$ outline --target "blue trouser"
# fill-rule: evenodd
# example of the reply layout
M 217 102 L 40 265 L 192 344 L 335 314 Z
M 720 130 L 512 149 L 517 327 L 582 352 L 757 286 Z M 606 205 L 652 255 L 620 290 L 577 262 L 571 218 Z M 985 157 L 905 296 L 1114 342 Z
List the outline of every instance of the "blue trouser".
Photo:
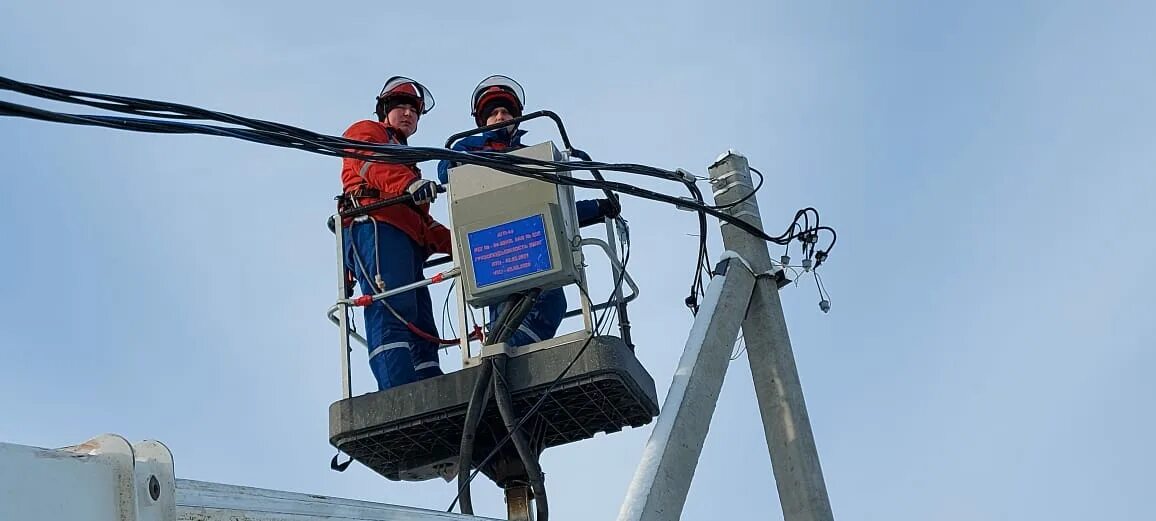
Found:
M 554 337 L 567 309 L 567 302 L 565 294 L 562 288 L 555 288 L 541 293 L 536 303 L 516 331 L 506 343 L 511 346 L 522 346 L 548 339 Z M 579 222 L 590 221 L 598 217 L 600 211 L 597 200 L 576 201 L 576 209 Z M 506 306 L 504 302 L 490 307 L 490 313 L 491 321 L 489 325 L 492 332 L 496 320 Z
M 373 285 L 375 275 L 380 275 L 386 289 L 395 288 L 424 279 L 423 266 L 428 253 L 403 232 L 391 225 L 381 222 L 368 221 L 353 224 L 351 228 L 343 228 L 346 267 L 354 273 L 360 285 L 362 294 L 370 295 L 380 292 Z M 376 302 L 364 308 L 365 334 L 369 351 L 369 364 L 380 390 L 443 374 L 440 368 L 437 343 L 423 339 L 412 331 L 388 309 L 383 302 Z M 424 287 L 384 299 L 399 315 L 425 333 L 437 336 L 431 300 L 428 288 Z

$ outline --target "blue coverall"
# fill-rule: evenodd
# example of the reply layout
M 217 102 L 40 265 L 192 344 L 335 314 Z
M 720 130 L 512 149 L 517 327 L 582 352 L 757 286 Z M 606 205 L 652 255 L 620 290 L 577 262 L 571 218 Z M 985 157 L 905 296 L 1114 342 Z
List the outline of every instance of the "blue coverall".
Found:
M 423 265 L 429 253 L 399 229 L 388 223 L 377 221 L 363 221 L 343 229 L 346 265 L 354 272 L 364 295 L 372 295 L 378 292 L 373 285 L 374 275 L 379 273 L 386 288 L 396 288 L 424 278 Z M 370 368 L 381 390 L 443 374 L 440 368 L 438 356 L 439 345 L 416 334 L 381 303 L 377 302 L 364 308 L 365 336 L 370 349 L 368 356 Z M 423 287 L 383 299 L 402 317 L 406 317 L 419 330 L 436 335 L 438 331 L 434 319 L 429 288 Z M 390 258 L 389 269 L 377 270 L 379 256 Z

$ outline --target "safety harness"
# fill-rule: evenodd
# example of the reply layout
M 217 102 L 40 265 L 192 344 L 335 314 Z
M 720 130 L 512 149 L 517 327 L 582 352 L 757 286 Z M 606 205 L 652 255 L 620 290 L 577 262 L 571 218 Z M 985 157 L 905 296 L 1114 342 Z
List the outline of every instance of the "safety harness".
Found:
M 383 200 L 380 190 L 363 182 L 354 188 L 335 197 L 338 213 L 342 220 L 342 227 L 356 222 L 375 221 L 370 214 L 373 210 L 397 204 L 412 204 L 412 200 L 405 195 Z M 395 310 L 387 301 L 379 301 L 395 318 L 404 323 L 409 330 L 422 339 L 444 346 L 458 344 L 461 339 L 443 339 L 422 330 Z M 372 278 L 359 253 L 355 244 L 350 244 L 356 265 L 376 287 L 378 291 L 386 290 L 380 276 L 380 267 L 376 267 L 376 272 Z M 357 282 L 354 270 L 346 268 L 345 273 L 345 286 L 346 298 L 352 298 Z M 472 340 L 480 340 L 484 334 L 480 326 L 475 326 L 474 331 L 467 336 Z M 360 173 L 364 181 L 365 172 L 370 163 L 365 161 Z M 375 232 L 374 239 L 374 248 L 377 249 L 377 237 Z M 362 203 L 361 199 L 370 199 L 374 202 Z

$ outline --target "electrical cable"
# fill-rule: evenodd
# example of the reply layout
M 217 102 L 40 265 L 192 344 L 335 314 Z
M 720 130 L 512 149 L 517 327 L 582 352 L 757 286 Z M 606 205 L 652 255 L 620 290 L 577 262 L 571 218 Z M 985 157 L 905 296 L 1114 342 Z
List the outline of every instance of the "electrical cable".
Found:
M 447 321 L 447 317 L 449 313 L 449 302 L 456 285 L 457 279 L 455 278 L 451 283 L 448 289 L 443 303 L 441 324 L 442 330 L 447 329 L 447 324 L 452 336 L 457 334 L 452 320 Z
M 821 279 L 821 277 L 818 271 L 813 271 L 814 277 L 817 283 L 820 294 L 821 300 L 820 306 L 823 307 L 823 302 L 825 302 L 828 309 L 831 304 L 831 298 L 830 294 L 826 289 Z
M 417 336 L 427 341 L 438 344 L 440 346 L 456 345 L 461 342 L 461 338 L 443 339 L 436 336 L 421 329 L 403 316 L 384 299 L 379 301 L 396 319 L 406 325 L 407 329 Z M 468 340 L 477 340 L 481 338 L 480 332 L 476 330 L 468 334 Z
M 736 341 L 736 344 L 741 343 L 741 347 L 730 357 L 730 361 L 734 361 L 738 359 L 746 350 L 745 336 L 740 335 Z
M 526 412 L 515 426 L 514 430 L 520 429 L 537 411 L 545 402 L 550 393 L 580 358 L 593 339 L 593 334 L 583 344 L 569 364 L 563 369 L 535 404 Z M 451 512 L 462 496 L 464 490 L 468 488 L 469 484 L 492 458 L 498 454 L 500 449 L 511 439 L 511 434 L 507 433 L 495 446 L 491 451 L 476 467 L 463 484 L 459 484 L 458 493 L 445 512 Z
M 448 345 L 460 344 L 461 338 L 449 339 L 442 339 L 421 329 L 411 321 L 405 318 L 386 300 L 382 298 L 379 302 L 399 321 L 404 324 L 411 332 L 424 340 L 439 344 L 439 346 Z M 375 253 L 374 258 L 377 265 L 377 272 L 373 278 L 370 277 L 361 254 L 358 250 L 356 242 L 351 240 L 350 244 L 353 256 L 366 281 L 380 280 L 380 260 L 377 254 L 378 241 L 376 223 L 371 220 L 374 226 L 374 245 Z M 468 340 L 477 340 L 482 338 L 477 327 L 474 331 L 467 336 Z M 384 287 L 376 289 L 384 291 Z M 375 282 L 370 282 L 371 287 Z
M 229 128 L 203 124 L 173 123 L 143 119 L 55 113 L 0 101 L 0 115 L 25 117 L 47 121 L 167 134 L 201 134 L 235 138 L 275 146 L 298 149 L 330 156 L 352 158 L 371 162 L 406 163 L 445 159 L 483 166 L 514 175 L 542 180 L 547 182 L 584 188 L 607 190 L 665 203 L 716 217 L 763 240 L 783 244 L 797 237 L 789 233 L 773 237 L 747 222 L 694 200 L 642 189 L 627 183 L 581 179 L 555 174 L 566 171 L 600 169 L 671 179 L 675 174 L 651 167 L 627 164 L 605 164 L 586 162 L 553 162 L 489 152 L 460 152 L 440 149 L 387 144 L 375 144 L 330 137 L 317 141 L 267 131 Z M 822 225 L 810 232 L 826 231 L 834 234 L 834 230 Z M 824 259 L 830 251 L 830 246 L 819 252 Z M 374 152 L 369 156 L 355 151 Z M 705 225 L 705 216 L 700 214 L 700 221 Z
M 756 168 L 750 170 L 760 178 L 753 190 L 738 201 L 718 206 L 707 205 L 695 183 L 703 177 L 638 164 L 593 162 L 585 153 L 571 147 L 559 117 L 545 110 L 534 114 L 549 116 L 557 122 L 568 150 L 584 161 L 547 161 L 495 152 L 461 152 L 442 148 L 412 147 L 404 145 L 371 143 L 317 133 L 288 125 L 167 102 L 78 91 L 25 83 L 0 77 L 0 89 L 60 102 L 69 103 L 147 118 L 59 113 L 0 100 L 0 116 L 11 116 L 51 122 L 162 134 L 197 134 L 231 138 L 334 157 L 350 158 L 370 162 L 410 164 L 433 160 L 447 160 L 462 164 L 474 164 L 510 174 L 562 185 L 602 190 L 616 207 L 620 208 L 618 193 L 668 204 L 677 208 L 696 212 L 699 226 L 699 241 L 694 278 L 686 302 L 695 314 L 698 310 L 698 298 L 705 293 L 703 273 L 712 276 L 707 248 L 706 216 L 710 215 L 765 241 L 788 247 L 793 240 L 801 241 L 805 268 L 814 260 L 813 270 L 827 259 L 837 239 L 834 228 L 819 225 L 817 209 L 811 208 L 799 209 L 786 232 L 777 236 L 768 235 L 758 227 L 725 212 L 755 196 L 766 180 Z M 611 171 L 679 182 L 690 192 L 690 197 L 680 197 L 641 188 L 633 184 L 605 180 L 600 171 Z M 519 428 L 537 412 L 551 392 L 577 361 L 596 335 L 592 334 L 571 361 L 509 433 L 478 466 L 479 471 L 509 439 L 520 437 Z M 612 306 L 608 306 L 596 321 L 593 332 L 599 335 Z M 817 249 L 820 232 L 831 234 L 830 243 L 824 249 Z M 584 179 L 562 174 L 588 170 L 596 179 Z M 236 125 L 244 128 L 189 122 L 203 120 Z M 616 282 L 609 303 L 621 288 L 622 276 Z M 446 343 L 459 342 L 439 339 L 427 334 L 428 340 Z M 526 452 L 518 447 L 526 440 L 514 440 L 521 456 Z M 624 269 L 629 257 L 629 249 L 624 247 Z M 399 315 L 388 303 L 382 301 L 394 315 Z M 464 483 L 466 489 L 477 470 Z M 618 313 L 623 320 L 626 316 L 623 308 Z M 478 330 L 473 313 L 468 314 Z M 817 279 L 821 295 L 825 290 Z M 590 300 L 585 288 L 578 288 Z
M 504 376 L 509 356 L 503 353 L 490 358 L 489 363 L 493 364 L 493 394 L 501 417 L 525 471 L 533 492 L 537 517 L 541 521 L 548 521 L 549 513 L 547 492 L 537 450 L 533 449 L 520 428 L 509 389 Z M 523 295 L 519 303 L 518 309 L 509 313 L 503 326 L 497 333 L 498 337 L 504 341 L 512 337 L 537 302 L 541 290 L 535 289 Z
M 517 418 L 509 388 L 505 383 L 504 375 L 509 356 L 501 353 L 492 358 L 494 395 L 500 415 L 526 471 L 533 492 L 537 515 L 536 519 L 540 521 L 548 521 L 548 500 L 541 467 L 536 450 L 533 450 L 521 429 L 521 423 Z M 459 477 L 465 474 L 459 472 Z
M 581 170 L 607 170 L 648 176 L 687 183 L 686 177 L 677 173 L 643 165 L 595 163 L 591 161 L 559 162 L 519 158 L 501 153 L 461 152 L 443 149 L 374 144 L 319 134 L 292 126 L 166 102 L 92 93 L 28 84 L 0 77 L 0 88 L 38 97 L 124 113 L 179 120 L 204 119 L 246 126 L 250 129 L 229 128 L 211 125 L 132 118 L 57 113 L 6 102 L 0 102 L 0 115 L 15 116 L 47 121 L 158 133 L 203 134 L 230 137 L 276 146 L 299 149 L 330 156 L 347 157 L 377 162 L 412 163 L 428 160 L 443 159 L 489 167 L 497 170 L 556 183 L 617 192 L 666 203 L 692 210 L 712 215 L 762 239 L 781 244 L 793 239 L 791 234 L 773 237 L 742 221 L 697 201 L 640 189 L 631 185 L 602 180 L 589 180 L 550 175 L 559 172 Z M 816 263 L 821 264 L 831 251 L 829 246 L 816 256 Z M 817 227 L 814 231 L 831 231 L 828 227 Z M 357 152 L 372 152 L 371 157 Z
M 546 389 L 541 396 L 526 412 L 515 426 L 515 430 L 521 428 L 542 406 L 553 390 L 581 357 L 595 337 L 591 334 L 584 342 L 575 355 Z M 511 434 L 507 433 L 478 465 L 465 481 L 465 484 L 459 484 L 459 491 L 445 512 L 452 512 L 462 495 L 463 491 L 491 459 L 498 454 L 500 450 L 511 438 Z M 600 317 L 596 317 L 594 329 L 598 329 L 607 315 L 608 309 L 605 309 Z M 579 284 L 579 289 L 588 301 L 592 301 L 584 288 Z M 621 276 L 618 283 L 621 284 Z
M 628 269 L 631 253 L 629 238 L 629 228 L 624 219 L 618 218 L 622 223 L 622 228 L 625 233 L 626 237 L 619 237 L 620 250 L 622 257 L 620 260 L 622 268 L 621 272 L 623 275 L 618 277 L 615 287 L 612 291 L 611 296 L 607 301 L 607 305 L 613 300 L 617 299 L 620 294 L 621 285 L 624 280 L 624 276 Z M 616 318 L 622 320 L 621 314 L 611 315 L 603 322 L 609 331 L 610 321 Z M 618 313 L 619 307 L 624 307 L 624 305 L 612 307 L 614 313 Z M 599 334 L 603 334 L 600 326 L 598 329 Z M 632 350 L 634 346 L 630 346 Z
M 492 388 L 488 383 L 492 375 L 493 365 L 485 362 L 481 368 L 470 397 L 464 422 L 462 435 L 459 447 L 459 462 L 457 479 L 458 487 L 458 493 L 455 499 L 455 504 L 460 498 L 461 504 L 461 513 L 469 515 L 473 514 L 472 495 L 469 485 L 474 475 L 465 476 L 473 466 L 473 455 L 476 438 L 476 432 L 482 418 L 482 414 L 489 399 Z M 477 466 L 475 473 L 483 467 L 484 463 Z M 452 504 L 447 512 L 453 510 Z
M 750 193 L 733 202 L 722 205 L 713 206 L 713 208 L 722 210 L 732 208 L 741 204 L 752 198 L 762 187 L 765 179 L 762 173 L 757 169 L 753 167 L 747 167 L 750 171 L 758 176 L 758 182 Z
M 492 392 L 497 400 L 508 400 L 508 396 L 501 396 L 502 391 L 508 393 L 492 382 L 492 376 L 504 367 L 504 363 L 499 366 L 494 362 L 505 355 L 499 355 L 483 360 L 481 372 L 475 382 L 467 408 L 459 450 L 458 482 L 463 514 L 473 514 L 472 497 L 469 485 L 473 478 L 465 476 L 473 466 L 473 454 L 477 430 Z M 486 337 L 484 345 L 490 345 L 505 342 L 516 332 L 518 326 L 533 307 L 540 290 L 533 289 L 528 292 L 511 295 L 499 316 L 495 321 L 493 330 Z M 518 437 L 516 444 L 519 456 L 532 482 L 537 478 L 539 484 L 534 487 L 536 493 L 540 488 L 544 495 L 544 485 L 540 480 L 541 470 L 536 460 L 521 449 L 526 447 L 524 438 L 517 435 L 517 431 L 511 430 L 508 435 Z M 544 501 L 539 509 L 546 509 Z M 512 424 L 512 420 L 506 421 L 507 425 Z M 480 470 L 485 464 L 476 466 Z

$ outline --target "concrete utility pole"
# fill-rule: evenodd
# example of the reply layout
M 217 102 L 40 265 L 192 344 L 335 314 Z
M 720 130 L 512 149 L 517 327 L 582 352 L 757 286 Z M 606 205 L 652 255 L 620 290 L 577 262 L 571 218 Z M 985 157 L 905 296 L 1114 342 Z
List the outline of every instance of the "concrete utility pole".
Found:
M 674 377 L 619 514 L 618 521 L 660 521 L 678 519 L 682 511 L 712 418 L 751 292 L 755 284 L 754 276 L 740 263 L 731 258 L 724 274 L 715 276 L 708 287 L 679 362 Z
M 742 328 L 765 434 L 785 521 L 832 521 L 833 516 L 807 411 L 776 283 L 773 277 L 760 276 L 757 281 Z M 709 168 L 709 177 L 715 186 L 714 197 L 716 205 L 731 204 L 747 196 L 753 189 L 747 158 L 730 151 Z M 732 225 L 722 223 L 723 247 L 735 252 L 748 262 L 755 273 L 771 273 L 772 265 L 767 243 Z M 731 208 L 727 212 L 763 230 L 757 199 L 753 197 Z
M 709 428 L 740 325 L 744 335 L 767 442 L 785 521 L 834 521 L 831 510 L 778 295 L 778 287 L 766 242 L 726 223 L 721 227 L 726 251 L 718 273 L 708 284 L 704 301 L 697 314 L 673 380 L 619 514 L 618 521 L 651 521 L 679 519 Z M 731 204 L 743 199 L 753 192 L 747 159 L 731 151 L 709 168 L 717 206 Z M 753 196 L 725 211 L 762 230 L 758 204 Z

